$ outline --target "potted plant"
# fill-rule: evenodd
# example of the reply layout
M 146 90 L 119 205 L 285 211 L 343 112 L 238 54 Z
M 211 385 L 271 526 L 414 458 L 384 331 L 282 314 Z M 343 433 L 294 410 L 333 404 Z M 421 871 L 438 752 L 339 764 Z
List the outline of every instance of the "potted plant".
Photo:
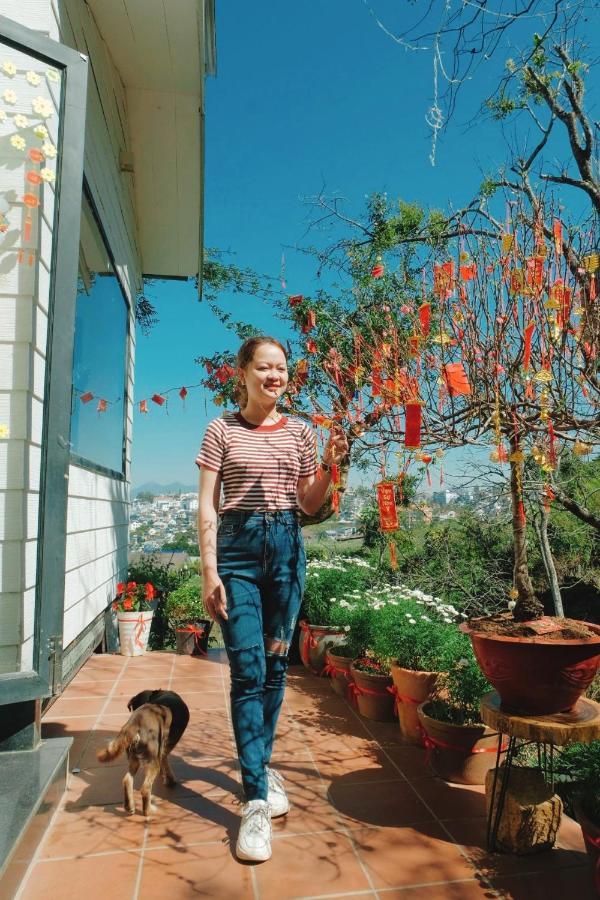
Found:
M 469 639 L 457 629 L 448 633 L 448 639 L 439 656 L 442 673 L 437 682 L 432 698 L 421 704 L 417 710 L 429 762 L 435 773 L 447 781 L 465 784 L 484 784 L 487 771 L 495 766 L 498 736 L 480 720 L 480 698 L 490 690 L 490 686 L 477 663 Z
M 169 594 L 165 604 L 165 610 L 170 629 L 175 636 L 177 654 L 203 656 L 207 654 L 208 645 L 212 622 L 206 613 L 202 599 L 202 581 L 200 576 L 194 576 Z
M 377 658 L 372 651 L 366 651 L 364 656 L 354 659 L 350 668 L 352 680 L 349 686 L 349 694 L 354 698 L 359 714 L 369 719 L 377 721 L 392 721 L 394 717 L 394 697 L 391 690 L 393 684 L 388 665 L 382 660 Z
M 300 622 L 300 653 L 303 664 L 315 674 L 322 675 L 326 665 L 326 651 L 332 647 L 345 643 L 348 631 L 349 601 L 342 602 L 347 594 L 353 591 L 361 592 L 361 587 L 366 588 L 372 576 L 371 565 L 360 559 L 340 557 L 326 560 L 313 559 L 308 562 L 305 592 L 303 602 L 303 617 Z
M 146 652 L 153 615 L 153 610 L 151 606 L 155 593 L 153 585 L 149 582 L 138 584 L 134 581 L 118 584 L 116 596 L 112 604 L 112 610 L 116 612 L 119 631 L 120 654 L 127 656 L 135 656 L 142 655 Z
M 600 897 L 600 741 L 594 741 L 588 744 L 575 743 L 564 748 L 556 763 L 557 790 L 561 795 L 569 812 L 573 813 L 581 827 L 596 892 Z
M 347 643 L 333 645 L 327 650 L 325 656 L 325 665 L 322 672 L 322 675 L 330 678 L 330 684 L 334 692 L 340 696 L 347 697 L 349 686 L 352 682 L 351 667 L 352 662 L 357 656 L 354 647 Z
M 452 623 L 457 614 L 455 609 L 434 598 L 420 592 L 401 589 L 394 603 L 388 603 L 380 612 L 377 625 L 373 635 L 373 650 L 379 658 L 389 660 L 399 721 L 401 736 L 412 743 L 422 743 L 422 733 L 417 711 L 420 704 L 431 698 L 436 689 L 440 676 L 439 660 Z

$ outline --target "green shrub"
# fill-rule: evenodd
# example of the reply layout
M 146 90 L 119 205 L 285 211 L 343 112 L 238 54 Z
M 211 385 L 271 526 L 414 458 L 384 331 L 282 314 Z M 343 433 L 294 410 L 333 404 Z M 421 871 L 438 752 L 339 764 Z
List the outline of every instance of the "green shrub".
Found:
M 165 611 L 170 625 L 174 626 L 182 624 L 192 623 L 197 620 L 207 618 L 207 614 L 202 599 L 202 580 L 200 576 L 195 575 L 170 593 L 167 598 L 165 605 Z
M 129 566 L 127 580 L 142 583 L 151 582 L 157 592 L 157 600 L 149 640 L 149 647 L 153 650 L 161 650 L 167 647 L 174 646 L 174 632 L 169 628 L 165 611 L 165 603 L 170 593 L 197 573 L 197 569 L 191 565 L 176 568 L 168 564 L 163 564 L 155 556 L 152 555 L 140 558 Z
M 493 689 L 480 669 L 474 655 L 470 638 L 455 628 L 449 628 L 446 638 L 440 649 L 439 662 L 439 669 L 443 674 L 438 683 L 438 694 L 444 695 L 435 699 L 430 707 L 430 714 L 437 719 L 455 724 L 477 724 L 481 722 L 480 709 L 480 701 L 483 695 Z
M 307 563 L 306 584 L 301 617 L 305 618 L 310 624 L 328 625 L 347 624 L 348 620 L 347 612 L 342 600 L 351 596 L 360 596 L 372 581 L 375 574 L 369 564 L 358 558 L 336 557 L 328 560 L 313 559 Z
M 572 811 L 572 802 L 574 797 L 579 798 L 585 813 L 595 825 L 600 826 L 600 741 L 594 741 L 588 744 L 575 743 L 564 748 L 555 763 L 555 772 L 563 784 L 559 786 L 559 791 L 567 802 L 569 811 Z

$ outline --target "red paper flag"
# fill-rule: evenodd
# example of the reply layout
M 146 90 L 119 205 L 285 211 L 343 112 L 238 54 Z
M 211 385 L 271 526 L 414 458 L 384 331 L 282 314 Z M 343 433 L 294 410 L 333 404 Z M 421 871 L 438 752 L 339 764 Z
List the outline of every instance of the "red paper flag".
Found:
M 103 399 L 99 399 L 97 407 L 97 412 L 102 413 L 100 412 L 105 412 L 107 409 L 107 400 Z
M 419 308 L 419 318 L 422 336 L 426 338 L 429 333 L 430 329 L 431 311 L 431 307 L 429 303 L 423 303 Z
M 85 404 L 86 404 L 92 400 L 94 396 L 93 393 L 88 391 L 88 392 L 83 393 L 80 398 L 81 402 Z
M 312 339 L 308 339 L 306 343 L 306 348 L 309 353 L 313 354 L 317 353 L 318 348 L 316 342 Z
M 180 389 L 179 394 L 180 397 L 184 402 L 188 392 L 187 388 L 184 386 Z
M 371 391 L 372 397 L 377 397 L 381 396 L 382 390 L 382 385 L 381 370 L 377 368 L 373 369 L 371 383 L 372 384 Z
M 148 411 L 147 404 L 147 400 L 143 400 L 139 402 L 139 412 L 142 413 L 147 413 Z
M 420 404 L 407 404 L 405 407 L 405 416 L 406 420 L 405 431 L 405 448 L 414 449 L 421 447 L 421 429 L 422 409 Z
M 384 273 L 384 267 L 383 262 L 379 261 L 372 267 L 371 274 L 372 278 L 377 279 L 382 277 Z
M 165 403 L 165 398 L 159 394 L 156 394 L 152 395 L 151 400 L 158 405 L 161 406 Z
M 301 304 L 304 298 L 303 295 L 293 295 L 288 297 L 288 302 L 291 308 Z
M 307 333 L 315 327 L 316 323 L 316 312 L 312 309 L 308 311 L 307 316 L 305 322 L 302 326 L 302 332 Z
M 395 531 L 398 527 L 398 519 L 395 498 L 395 485 L 391 482 L 382 482 L 376 485 L 378 510 L 379 509 L 380 531 Z
M 471 393 L 471 389 L 464 366 L 460 362 L 443 365 L 443 374 L 449 393 L 451 397 L 463 395 L 467 395 Z
M 531 352 L 532 338 L 535 326 L 533 321 L 526 326 L 524 333 L 524 344 L 523 367 L 526 372 L 529 369 L 531 357 Z
M 418 335 L 413 335 L 409 337 L 409 355 L 414 358 L 419 356 L 420 348 L 419 350 L 420 338 Z
M 555 252 L 557 257 L 560 257 L 562 253 L 562 223 L 557 219 L 553 219 L 553 235 L 555 247 Z

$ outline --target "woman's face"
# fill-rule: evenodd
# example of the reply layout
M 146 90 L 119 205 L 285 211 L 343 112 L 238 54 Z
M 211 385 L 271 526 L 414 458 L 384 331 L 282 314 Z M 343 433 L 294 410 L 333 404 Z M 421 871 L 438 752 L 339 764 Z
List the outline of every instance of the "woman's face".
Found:
M 271 403 L 283 394 L 288 384 L 288 374 L 286 358 L 282 350 L 274 344 L 265 343 L 259 345 L 255 350 L 252 360 L 241 372 L 248 392 L 248 399 L 259 403 L 267 401 Z

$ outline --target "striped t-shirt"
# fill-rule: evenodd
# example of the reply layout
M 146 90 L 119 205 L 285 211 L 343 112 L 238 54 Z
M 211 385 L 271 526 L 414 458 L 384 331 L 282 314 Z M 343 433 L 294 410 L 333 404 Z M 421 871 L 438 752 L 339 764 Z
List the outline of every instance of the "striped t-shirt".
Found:
M 277 510 L 297 508 L 297 486 L 299 478 L 313 476 L 317 470 L 315 442 L 311 428 L 299 419 L 282 417 L 276 424 L 256 426 L 246 421 L 240 413 L 225 412 L 223 416 L 210 422 L 196 460 L 197 465 L 221 473 L 224 496 L 221 512 L 232 509 L 251 510 Z

